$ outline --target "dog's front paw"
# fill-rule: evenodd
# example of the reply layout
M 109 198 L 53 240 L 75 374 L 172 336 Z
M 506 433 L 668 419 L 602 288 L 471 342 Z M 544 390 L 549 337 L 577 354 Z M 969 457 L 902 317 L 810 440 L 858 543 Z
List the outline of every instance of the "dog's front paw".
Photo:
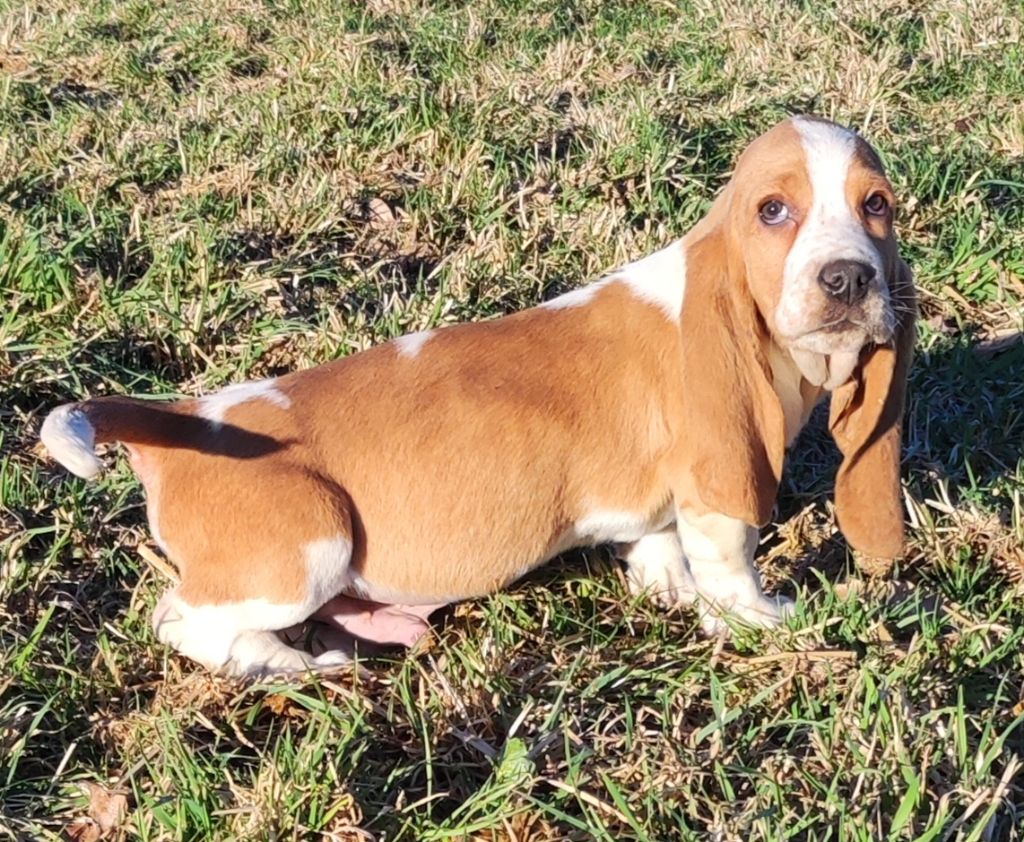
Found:
M 713 605 L 702 606 L 701 628 L 707 636 L 716 636 L 723 631 L 727 632 L 731 630 L 730 624 L 741 624 L 761 628 L 773 628 L 784 624 L 795 612 L 795 603 L 791 599 L 781 596 L 762 596 L 747 603 L 735 603 L 724 609 Z
M 162 643 L 177 648 L 180 644 L 183 622 L 183 614 L 177 599 L 177 588 L 166 590 L 159 600 L 153 612 L 152 619 L 152 627 L 157 638 Z

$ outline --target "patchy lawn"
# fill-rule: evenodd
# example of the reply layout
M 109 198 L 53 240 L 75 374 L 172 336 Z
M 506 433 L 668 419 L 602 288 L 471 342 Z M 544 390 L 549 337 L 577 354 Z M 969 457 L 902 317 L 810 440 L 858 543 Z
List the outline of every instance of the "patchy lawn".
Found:
M 639 2 L 184 0 L 8 2 L 0 17 L 0 838 L 331 839 L 1021 839 L 1024 819 L 1024 348 L 1019 341 L 1024 291 L 1024 14 L 1018 0 L 850 0 L 846 2 Z M 165 583 L 147 544 L 140 490 L 124 461 L 91 485 L 42 460 L 34 442 L 43 413 L 60 401 L 104 393 L 186 395 L 343 356 L 407 331 L 514 311 L 576 286 L 683 233 L 705 210 L 744 144 L 787 113 L 813 111 L 860 128 L 883 154 L 902 203 L 898 231 L 920 286 L 922 317 L 908 415 L 905 472 L 911 550 L 897 568 L 873 579 L 857 569 L 836 530 L 829 501 L 836 454 L 818 419 L 792 455 L 776 521 L 765 533 L 760 562 L 770 585 L 799 598 L 800 611 L 785 630 L 742 634 L 731 645 L 699 637 L 691 613 L 664 614 L 630 596 L 607 550 L 571 554 L 506 593 L 454 608 L 422 651 L 366 661 L 367 674 L 300 686 L 244 686 L 213 678 L 154 643 L 148 616 Z

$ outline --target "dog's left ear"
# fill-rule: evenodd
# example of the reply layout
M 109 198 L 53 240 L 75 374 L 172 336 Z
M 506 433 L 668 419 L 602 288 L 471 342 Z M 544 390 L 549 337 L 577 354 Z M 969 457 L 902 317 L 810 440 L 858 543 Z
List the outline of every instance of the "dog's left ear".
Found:
M 839 526 L 850 545 L 859 552 L 877 559 L 894 559 L 902 556 L 904 544 L 904 522 L 900 482 L 902 423 L 907 379 L 911 361 L 915 336 L 916 299 L 909 267 L 897 256 L 889 297 L 897 317 L 897 325 L 892 343 L 865 348 L 851 379 L 833 392 L 830 411 L 830 429 L 843 457 L 835 482 L 835 502 Z

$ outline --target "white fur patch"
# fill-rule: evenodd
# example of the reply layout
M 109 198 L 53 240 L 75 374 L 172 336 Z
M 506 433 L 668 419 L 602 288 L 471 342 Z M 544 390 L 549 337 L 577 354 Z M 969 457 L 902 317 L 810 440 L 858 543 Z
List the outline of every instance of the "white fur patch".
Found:
M 610 542 L 623 543 L 637 541 L 652 530 L 652 518 L 646 515 L 625 511 L 603 510 L 595 510 L 576 522 L 572 529 L 574 539 L 581 545 L 593 545 Z
M 679 318 L 684 300 L 686 281 L 686 251 L 681 240 L 676 240 L 664 248 L 625 266 L 616 274 L 627 283 L 638 297 L 662 309 L 668 317 L 674 320 Z
M 805 379 L 814 386 L 822 386 L 828 378 L 828 363 L 825 355 L 793 347 L 789 352 L 794 362 Z
M 313 659 L 287 646 L 270 633 L 304 622 L 322 605 L 340 592 L 346 582 L 351 554 L 351 542 L 341 535 L 307 543 L 302 548 L 307 571 L 307 589 L 303 601 L 290 604 L 273 603 L 265 599 L 251 599 L 239 602 L 194 606 L 182 600 L 174 590 L 165 593 L 154 613 L 154 627 L 160 640 L 200 663 L 215 669 L 229 664 L 232 673 L 254 675 L 275 672 L 292 672 L 320 665 L 329 665 L 331 659 Z
M 402 336 L 395 339 L 393 343 L 399 355 L 404 357 L 415 358 L 420 352 L 422 348 L 432 336 L 435 332 L 432 330 L 424 330 Z
M 274 379 L 265 379 L 228 386 L 216 393 L 204 397 L 199 400 L 199 415 L 218 425 L 223 423 L 228 412 L 234 407 L 250 401 L 260 399 L 268 401 L 284 409 L 289 409 L 291 405 L 290 399 L 276 387 Z
M 547 309 L 565 309 L 584 306 L 592 300 L 600 290 L 611 284 L 625 283 L 637 298 L 660 308 L 669 318 L 678 319 L 680 314 L 685 291 L 686 275 L 686 254 L 681 240 L 676 240 L 668 246 L 645 257 L 624 266 L 602 279 L 564 294 L 540 305 Z
M 292 674 L 339 665 L 349 660 L 343 652 L 327 652 L 315 658 L 286 644 L 271 630 L 253 628 L 253 623 L 277 624 L 294 615 L 292 607 L 275 605 L 261 600 L 229 605 L 194 607 L 183 601 L 174 589 L 165 593 L 154 612 L 153 625 L 158 639 L 187 657 L 211 669 L 232 675 L 253 677 L 274 674 Z M 287 624 L 293 625 L 307 619 L 303 617 Z
M 627 564 L 626 578 L 631 592 L 636 594 L 647 593 L 660 603 L 667 605 L 692 604 L 697 598 L 696 586 L 691 575 L 675 527 L 645 535 L 634 543 L 620 550 L 620 556 Z
M 757 605 L 763 597 L 759 575 L 753 563 L 758 539 L 758 530 L 741 520 L 715 513 L 696 515 L 681 512 L 677 522 L 678 534 L 699 593 L 707 602 L 728 611 L 739 605 Z
M 811 407 L 806 406 L 801 389 L 801 381 L 804 375 L 795 358 L 772 342 L 769 347 L 768 357 L 772 372 L 772 384 L 783 411 L 785 431 L 785 443 L 787 447 L 791 444 L 805 423 Z M 826 375 L 824 357 L 819 357 L 822 379 Z M 810 381 L 816 385 L 821 385 L 821 382 Z M 813 374 L 819 374 L 816 366 Z M 810 355 L 804 355 L 809 359 Z
M 859 361 L 859 350 L 857 351 L 843 351 L 832 354 L 829 358 L 829 376 L 823 385 L 827 390 L 832 391 L 847 382 L 850 378 Z
M 347 582 L 352 551 L 352 542 L 342 534 L 333 537 L 321 539 L 307 543 L 302 548 L 307 571 L 307 604 L 312 606 L 310 613 L 338 594 Z
M 346 592 L 360 598 L 389 605 L 416 606 L 446 604 L 482 595 L 480 594 L 464 592 L 438 596 L 432 596 L 402 592 L 379 584 L 370 582 L 354 571 L 350 571 L 345 588 Z
M 84 478 L 91 478 L 101 470 L 102 464 L 94 452 L 95 440 L 95 431 L 84 413 L 73 404 L 68 404 L 57 408 L 48 415 L 43 424 L 40 433 L 40 438 L 53 458 L 74 474 Z
M 544 302 L 539 305 L 541 308 L 554 310 L 581 307 L 587 304 L 594 298 L 598 291 L 609 283 L 612 279 L 606 278 L 570 291 L 550 300 Z
M 551 551 L 550 557 L 575 547 L 590 546 L 605 543 L 631 543 L 639 540 L 650 533 L 662 529 L 672 521 L 671 511 L 667 507 L 654 513 L 641 513 L 607 509 L 601 509 L 595 507 L 571 526 L 556 542 Z
M 220 665 L 227 661 L 235 638 L 247 631 L 272 631 L 283 629 L 305 620 L 314 609 L 307 613 L 305 604 L 277 604 L 264 599 L 251 599 L 240 602 L 193 606 L 183 600 L 173 591 L 164 598 L 169 598 L 167 615 L 154 615 L 154 624 L 162 641 L 173 646 L 184 654 L 206 665 Z
M 795 118 L 792 124 L 799 134 L 812 191 L 812 205 L 787 257 L 783 274 L 783 290 L 775 314 L 776 326 L 783 336 L 795 338 L 819 325 L 808 323 L 813 301 L 820 295 L 817 278 L 823 266 L 830 261 L 844 259 L 860 261 L 874 267 L 879 278 L 884 274 L 878 254 L 860 220 L 849 205 L 846 193 L 846 184 L 856 149 L 856 134 L 831 123 Z M 828 338 L 829 347 L 812 349 L 829 354 L 833 340 Z
M 740 520 L 716 513 L 697 514 L 680 511 L 676 526 L 704 612 L 701 623 L 708 633 L 716 632 L 725 627 L 720 618 L 726 613 L 739 620 L 756 626 L 774 626 L 783 621 L 788 610 L 787 601 L 765 596 L 761 588 L 760 578 L 753 561 L 758 541 L 758 530 Z

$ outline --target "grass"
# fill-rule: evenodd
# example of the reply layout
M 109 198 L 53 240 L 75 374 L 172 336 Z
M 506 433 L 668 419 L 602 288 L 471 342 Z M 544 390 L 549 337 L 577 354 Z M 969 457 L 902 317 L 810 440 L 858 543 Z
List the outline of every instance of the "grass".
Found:
M 1019 340 L 1024 292 L 1024 14 L 1018 0 L 798 2 L 459 2 L 284 0 L 9 0 L 0 11 L 0 839 L 599 839 L 1014 840 L 1024 838 L 1024 350 Z M 688 613 L 665 614 L 630 596 L 607 550 L 571 554 L 506 593 L 455 607 L 423 650 L 369 660 L 366 673 L 307 685 L 238 685 L 209 676 L 155 644 L 147 617 L 165 582 L 138 548 L 147 541 L 139 487 L 124 462 L 89 485 L 42 459 L 34 444 L 42 415 L 57 402 L 100 393 L 190 394 L 343 356 L 407 331 L 514 311 L 577 285 L 684 232 L 705 210 L 743 145 L 784 115 L 811 110 L 861 128 L 883 153 L 902 204 L 899 234 L 921 290 L 922 318 L 908 414 L 904 473 L 911 546 L 905 561 L 879 576 L 860 571 L 836 531 L 829 501 L 836 454 L 818 418 L 792 453 L 776 521 L 765 532 L 760 561 L 769 585 L 799 598 L 799 613 L 786 629 L 705 641 Z

